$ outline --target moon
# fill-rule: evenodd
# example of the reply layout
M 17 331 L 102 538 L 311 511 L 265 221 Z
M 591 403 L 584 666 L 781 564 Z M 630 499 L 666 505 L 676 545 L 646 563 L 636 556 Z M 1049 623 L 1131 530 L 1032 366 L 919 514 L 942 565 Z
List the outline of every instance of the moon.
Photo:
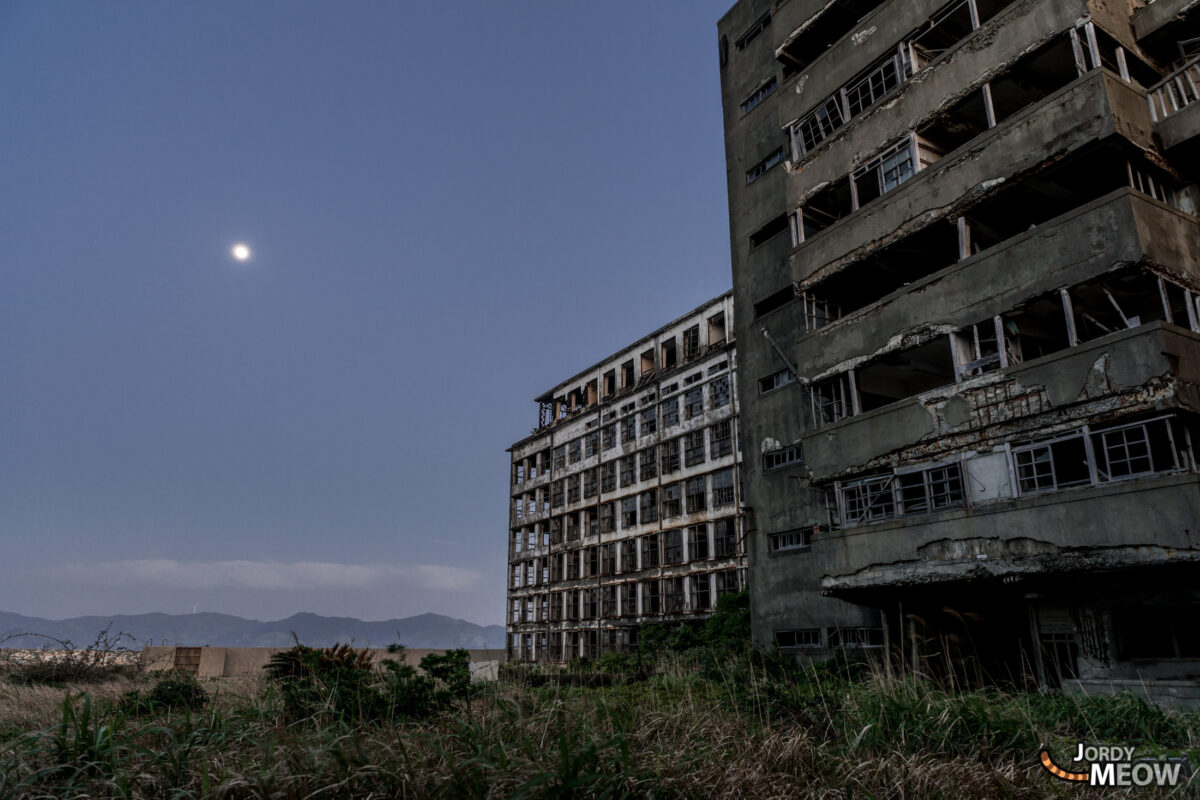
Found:
M 239 261 L 246 261 L 250 258 L 251 254 L 250 248 L 247 245 L 240 243 L 233 245 L 231 252 L 234 258 Z

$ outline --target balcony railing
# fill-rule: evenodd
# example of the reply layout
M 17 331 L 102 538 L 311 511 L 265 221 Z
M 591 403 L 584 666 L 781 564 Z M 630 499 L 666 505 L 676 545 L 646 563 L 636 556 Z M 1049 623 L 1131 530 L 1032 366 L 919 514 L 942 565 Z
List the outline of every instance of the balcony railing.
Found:
M 1193 59 L 1150 90 L 1148 94 L 1151 114 L 1154 122 L 1159 122 L 1184 109 L 1200 100 L 1200 56 Z

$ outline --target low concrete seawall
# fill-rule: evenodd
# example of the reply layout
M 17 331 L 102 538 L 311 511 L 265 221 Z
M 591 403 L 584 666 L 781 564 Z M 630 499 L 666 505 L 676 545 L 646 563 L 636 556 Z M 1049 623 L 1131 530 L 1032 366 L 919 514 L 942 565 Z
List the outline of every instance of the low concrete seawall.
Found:
M 164 671 L 179 668 L 203 678 L 250 676 L 260 673 L 274 654 L 284 652 L 288 648 L 194 647 L 173 647 L 149 646 L 142 651 L 147 671 Z M 498 677 L 499 665 L 507 659 L 503 649 L 468 651 L 473 680 L 494 680 Z M 440 649 L 406 649 L 403 661 L 417 668 L 424 655 L 446 652 Z M 396 660 L 397 656 L 389 653 L 384 649 L 369 649 L 369 653 L 376 663 L 389 659 Z

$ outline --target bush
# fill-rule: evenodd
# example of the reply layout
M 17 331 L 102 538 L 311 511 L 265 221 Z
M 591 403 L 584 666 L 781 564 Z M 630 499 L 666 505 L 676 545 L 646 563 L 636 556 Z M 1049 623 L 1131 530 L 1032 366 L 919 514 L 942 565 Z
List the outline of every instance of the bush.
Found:
M 137 672 L 140 668 L 140 661 L 126 643 L 134 640 L 126 633 L 111 634 L 109 627 L 100 631 L 92 643 L 80 648 L 70 641 L 34 633 L 17 633 L 0 638 L 0 645 L 13 640 L 37 637 L 45 642 L 38 651 L 8 651 L 0 659 L 0 668 L 12 682 L 23 685 L 40 684 L 62 685 L 68 683 L 100 683 Z
M 131 691 L 122 696 L 119 710 L 131 715 L 179 710 L 199 711 L 207 704 L 210 698 L 208 693 L 190 673 L 178 671 L 170 671 L 161 674 L 153 688 L 144 694 L 138 690 Z

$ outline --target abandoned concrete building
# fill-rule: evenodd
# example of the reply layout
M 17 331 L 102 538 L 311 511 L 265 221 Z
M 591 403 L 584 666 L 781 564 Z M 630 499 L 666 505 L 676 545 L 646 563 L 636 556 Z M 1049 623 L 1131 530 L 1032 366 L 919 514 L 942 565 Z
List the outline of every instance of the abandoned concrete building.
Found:
M 558 663 L 632 648 L 641 623 L 695 619 L 710 612 L 719 596 L 742 589 L 745 567 L 741 491 L 732 292 L 709 302 L 538 397 L 539 419 L 533 434 L 511 446 L 508 653 L 511 660 Z
M 1200 445 L 1200 243 L 1196 182 L 1200 137 L 1200 1 L 1178 0 L 740 0 L 718 24 L 729 195 L 753 625 L 757 640 L 819 659 L 842 647 L 870 651 L 896 665 L 960 678 L 1108 690 L 1128 685 L 1165 696 L 1200 697 L 1200 495 L 1195 448 Z

